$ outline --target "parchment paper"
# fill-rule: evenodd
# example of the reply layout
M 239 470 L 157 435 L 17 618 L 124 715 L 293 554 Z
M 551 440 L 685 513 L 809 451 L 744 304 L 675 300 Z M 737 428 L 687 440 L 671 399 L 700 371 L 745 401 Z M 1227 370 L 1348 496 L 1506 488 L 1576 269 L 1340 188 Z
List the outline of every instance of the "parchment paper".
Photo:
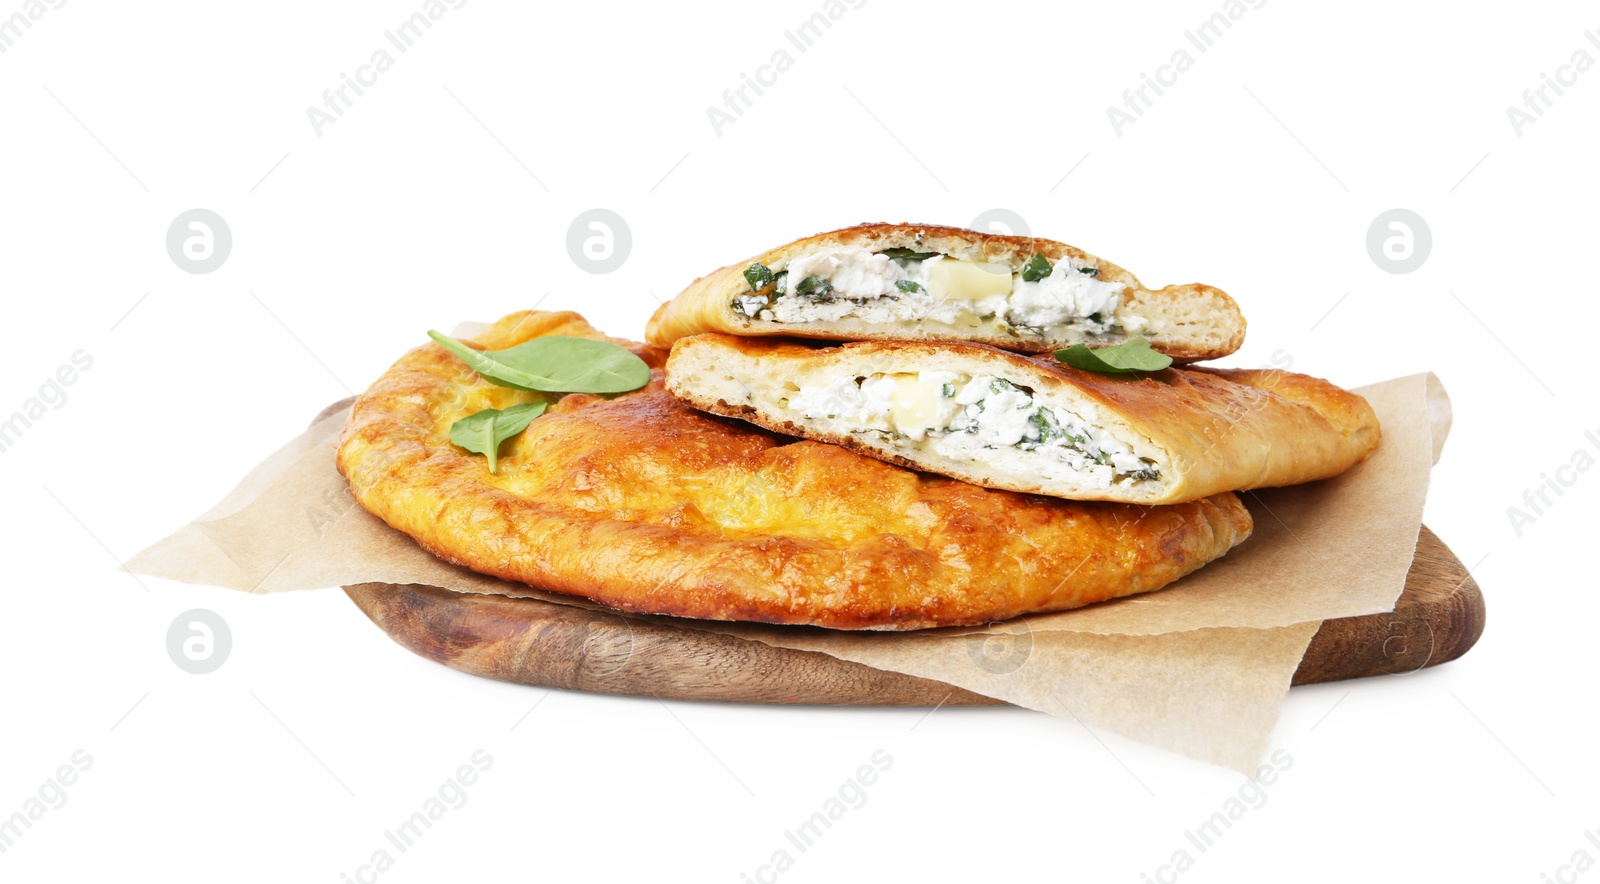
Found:
M 1215 628 L 1156 635 L 1104 635 L 1067 631 L 966 635 L 917 633 L 894 636 L 817 629 L 787 630 L 762 625 L 694 623 L 695 627 L 723 632 L 783 647 L 819 652 L 877 668 L 937 680 L 1018 705 L 1098 727 L 1251 775 L 1268 746 L 1281 702 L 1320 620 L 1281 628 Z
M 1118 733 L 1250 774 L 1266 747 L 1289 681 L 1321 619 L 1393 610 L 1414 552 L 1428 476 L 1449 426 L 1449 401 L 1432 375 L 1418 375 L 1361 388 L 1383 423 L 1383 444 L 1368 462 L 1331 481 L 1244 495 L 1257 522 L 1254 536 L 1227 556 L 1167 589 L 1074 611 L 1025 618 L 981 629 L 935 630 L 911 634 L 863 633 L 679 620 L 674 625 L 719 631 L 778 646 L 817 651 L 878 668 L 929 678 Z M 128 561 L 128 569 L 145 575 L 261 593 L 375 582 L 430 585 L 463 592 L 499 593 L 597 609 L 593 602 L 479 575 L 439 560 L 356 505 L 334 465 L 333 452 L 348 410 L 321 420 L 257 467 L 217 507 Z

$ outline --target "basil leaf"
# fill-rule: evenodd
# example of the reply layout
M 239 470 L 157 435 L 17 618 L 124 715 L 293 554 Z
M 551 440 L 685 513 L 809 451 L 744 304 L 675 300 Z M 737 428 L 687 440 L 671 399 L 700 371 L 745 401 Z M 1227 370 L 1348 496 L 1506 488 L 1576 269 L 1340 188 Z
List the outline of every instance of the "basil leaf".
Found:
M 752 292 L 760 290 L 772 282 L 773 275 L 769 268 L 759 262 L 749 266 L 742 274 L 749 285 Z
M 1088 275 L 1092 277 L 1099 277 L 1100 269 L 1096 267 L 1080 267 L 1076 269 L 1082 274 Z
M 895 285 L 899 291 L 909 293 L 915 293 L 924 291 L 923 287 L 917 282 L 910 280 L 898 280 Z
M 522 432 L 532 420 L 544 412 L 547 406 L 545 402 L 509 406 L 505 410 L 487 409 L 457 420 L 452 425 L 449 432 L 450 442 L 472 453 L 486 455 L 490 473 L 497 474 L 498 450 L 502 443 Z
M 1024 266 L 1021 271 L 1022 279 L 1028 282 L 1036 282 L 1051 275 L 1053 268 L 1042 253 L 1036 253 Z
M 795 292 L 817 299 L 823 298 L 832 292 L 833 288 L 830 282 L 816 275 L 805 277 L 795 288 Z
M 491 383 L 515 389 L 549 392 L 578 392 L 608 394 L 628 392 L 645 386 L 650 380 L 650 369 L 641 359 L 622 347 L 604 341 L 558 336 L 538 337 L 502 351 L 475 351 L 445 334 L 429 330 L 428 335 L 443 348 L 460 359 Z
M 893 259 L 913 261 L 919 262 L 939 255 L 939 252 L 917 252 L 909 248 L 901 247 L 896 247 L 883 250 L 877 253 Z
M 1161 370 L 1173 364 L 1171 358 L 1152 350 L 1147 339 L 1140 337 L 1120 345 L 1092 350 L 1082 344 L 1075 344 L 1065 349 L 1054 351 L 1058 360 L 1073 367 L 1093 372 L 1118 374 Z
M 786 269 L 777 273 L 774 277 L 774 292 L 776 296 L 781 296 L 787 293 L 787 288 L 788 270 Z

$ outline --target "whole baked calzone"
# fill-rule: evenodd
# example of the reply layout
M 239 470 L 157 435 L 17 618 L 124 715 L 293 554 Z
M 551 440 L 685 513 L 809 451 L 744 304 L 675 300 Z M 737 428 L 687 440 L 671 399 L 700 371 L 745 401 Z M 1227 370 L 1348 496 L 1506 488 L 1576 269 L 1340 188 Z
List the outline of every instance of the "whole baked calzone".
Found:
M 363 507 L 444 559 L 490 575 L 584 597 L 628 611 L 707 619 L 814 625 L 847 629 L 903 629 L 987 623 L 1028 613 L 1059 610 L 1160 588 L 1227 552 L 1251 533 L 1251 517 L 1232 492 L 1170 507 L 1078 502 L 993 490 L 881 462 L 835 445 L 795 439 L 689 408 L 663 389 L 664 349 L 606 338 L 573 313 L 522 312 L 506 316 L 468 344 L 497 351 L 545 335 L 611 340 L 631 349 L 653 368 L 648 386 L 619 396 L 541 394 L 492 385 L 435 343 L 408 352 L 358 399 L 342 437 L 336 461 Z M 453 422 L 484 409 L 541 401 L 554 403 L 501 449 L 497 473 L 491 474 L 484 459 L 449 442 Z

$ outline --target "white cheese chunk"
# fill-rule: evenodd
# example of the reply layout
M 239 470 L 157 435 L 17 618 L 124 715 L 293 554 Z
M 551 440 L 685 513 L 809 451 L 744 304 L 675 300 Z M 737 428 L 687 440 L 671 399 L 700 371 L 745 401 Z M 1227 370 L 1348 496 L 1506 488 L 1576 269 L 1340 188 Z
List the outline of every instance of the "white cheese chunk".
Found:
M 1079 272 L 1069 261 L 1063 260 L 1056 265 L 1049 276 L 1030 283 L 1019 276 L 1009 302 L 1012 321 L 1020 324 L 1044 327 L 1098 314 L 1107 318 L 1113 316 L 1120 305 L 1121 293 L 1125 287 L 1122 283 L 1101 281 L 1097 277 Z
M 850 248 L 829 250 L 798 257 L 789 261 L 787 286 L 790 293 L 807 277 L 815 276 L 830 283 L 835 297 L 854 299 L 872 299 L 897 292 L 896 282 L 903 277 L 903 272 L 886 256 L 863 249 Z

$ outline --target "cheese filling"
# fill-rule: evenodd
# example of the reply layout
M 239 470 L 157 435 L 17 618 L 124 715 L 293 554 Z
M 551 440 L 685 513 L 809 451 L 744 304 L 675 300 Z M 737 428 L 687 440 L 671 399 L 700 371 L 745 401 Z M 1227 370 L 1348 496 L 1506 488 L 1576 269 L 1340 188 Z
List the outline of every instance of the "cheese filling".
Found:
M 893 255 L 907 250 L 876 252 L 858 248 L 840 248 L 798 256 L 774 271 L 757 264 L 769 282 L 751 282 L 752 292 L 734 298 L 730 307 L 749 318 L 780 323 L 803 323 L 856 318 L 875 324 L 930 321 L 958 327 L 996 326 L 1020 336 L 1043 336 L 1047 330 L 1063 327 L 1088 334 L 1139 333 L 1148 325 L 1143 318 L 1119 314 L 1125 284 L 1098 280 L 1098 269 L 1063 259 L 1052 264 L 1036 257 L 1044 273 L 1013 271 L 1008 264 L 972 262 L 944 256 Z
M 1063 408 L 1040 403 L 1031 392 L 1001 377 L 984 374 L 971 376 L 945 371 L 930 370 L 913 373 L 878 373 L 863 377 L 845 377 L 827 385 L 803 385 L 788 399 L 787 408 L 809 419 L 836 419 L 849 423 L 851 433 L 880 435 L 906 447 L 921 448 L 955 460 L 978 461 L 1004 469 L 1108 487 L 1112 484 L 1157 479 L 1162 474 L 1155 461 L 1137 455 L 1128 443 L 1107 430 Z

